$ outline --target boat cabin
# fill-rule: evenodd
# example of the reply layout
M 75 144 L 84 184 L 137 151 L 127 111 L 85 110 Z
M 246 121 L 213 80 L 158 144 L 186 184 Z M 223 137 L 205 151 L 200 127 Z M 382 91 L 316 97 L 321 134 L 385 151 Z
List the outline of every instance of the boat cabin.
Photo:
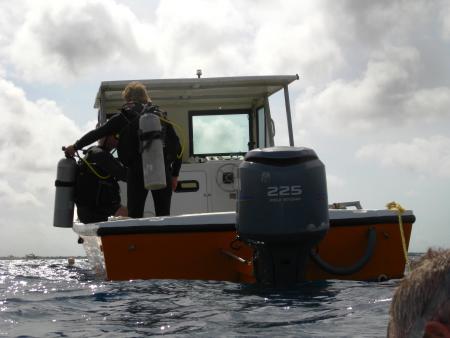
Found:
M 234 211 L 236 207 L 236 191 L 238 183 L 238 167 L 247 151 L 252 149 L 274 146 L 275 127 L 270 110 L 269 97 L 283 89 L 284 94 L 290 146 L 293 146 L 293 138 L 289 98 L 288 85 L 298 79 L 298 75 L 285 75 L 281 76 L 262 76 L 168 79 L 139 80 L 148 89 L 152 102 L 168 113 L 169 120 L 173 122 L 183 147 L 182 166 L 177 190 L 172 199 L 171 215 L 177 215 L 191 213 Z M 122 92 L 130 81 L 102 81 L 93 106 L 98 109 L 98 119 L 101 124 L 117 112 L 124 103 Z M 144 217 L 154 216 L 153 200 L 148 197 Z M 122 189 L 123 201 L 126 201 L 126 189 Z

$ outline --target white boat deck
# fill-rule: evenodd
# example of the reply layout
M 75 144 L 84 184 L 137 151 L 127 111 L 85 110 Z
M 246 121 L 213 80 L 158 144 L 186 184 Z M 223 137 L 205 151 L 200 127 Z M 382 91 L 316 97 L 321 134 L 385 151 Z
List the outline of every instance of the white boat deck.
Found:
M 199 231 L 203 228 L 211 230 L 231 230 L 236 224 L 236 212 L 220 212 L 210 213 L 188 214 L 175 216 L 155 217 L 142 218 L 138 219 L 126 218 L 122 219 L 112 218 L 106 222 L 88 224 L 74 223 L 74 231 L 80 234 L 91 235 L 97 234 L 98 231 L 108 229 L 108 233 L 127 229 L 131 231 L 139 229 L 143 232 L 147 230 L 162 231 L 165 229 L 171 229 L 171 231 L 181 231 L 191 229 L 195 231 Z M 358 209 L 354 210 L 344 209 L 329 209 L 330 226 L 357 225 L 362 225 L 381 223 L 398 223 L 398 213 L 393 210 L 376 210 Z M 414 221 L 414 216 L 412 210 L 406 210 L 402 215 L 403 221 Z

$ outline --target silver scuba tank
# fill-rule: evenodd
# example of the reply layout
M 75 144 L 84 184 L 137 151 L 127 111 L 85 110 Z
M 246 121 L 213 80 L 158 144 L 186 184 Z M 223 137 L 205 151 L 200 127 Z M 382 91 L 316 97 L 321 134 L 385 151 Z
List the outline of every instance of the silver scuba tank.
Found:
M 53 226 L 56 227 L 70 228 L 73 224 L 74 214 L 74 197 L 77 166 L 75 159 L 62 158 L 58 163 L 57 168 L 57 175 L 55 183 L 56 190 L 55 195 L 54 211 Z
M 156 190 L 166 188 L 166 177 L 163 150 L 163 145 L 160 136 L 156 137 L 154 136 L 161 133 L 161 123 L 159 117 L 152 113 L 143 113 L 139 120 L 139 125 L 141 142 L 143 171 L 144 183 L 144 187 L 149 190 Z

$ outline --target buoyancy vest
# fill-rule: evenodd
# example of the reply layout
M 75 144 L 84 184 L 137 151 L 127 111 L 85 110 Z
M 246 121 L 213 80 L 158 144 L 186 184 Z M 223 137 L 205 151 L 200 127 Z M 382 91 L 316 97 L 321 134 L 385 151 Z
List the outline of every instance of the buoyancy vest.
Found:
M 129 166 L 140 158 L 141 148 L 140 150 L 139 127 L 139 119 L 142 114 L 149 113 L 154 114 L 163 119 L 161 122 L 161 132 L 160 137 L 163 142 L 165 162 L 172 162 L 180 151 L 181 147 L 178 138 L 174 132 L 168 133 L 168 128 L 174 128 L 164 121 L 167 119 L 166 114 L 157 106 L 150 103 L 145 104 L 130 102 L 122 106 L 121 111 L 122 116 L 126 120 L 126 124 L 119 133 L 119 140 L 117 148 L 119 160 L 126 166 Z M 168 136 L 174 133 L 174 137 Z
M 88 167 L 84 161 L 80 159 L 77 164 L 77 169 L 75 189 L 75 202 L 77 206 L 89 207 L 99 209 L 117 208 L 121 204 L 120 192 L 120 188 L 117 182 L 117 179 L 108 174 L 96 161 L 96 158 L 94 148 L 99 148 L 94 146 L 88 149 L 84 159 L 89 162 L 96 173 L 93 172 L 91 168 Z

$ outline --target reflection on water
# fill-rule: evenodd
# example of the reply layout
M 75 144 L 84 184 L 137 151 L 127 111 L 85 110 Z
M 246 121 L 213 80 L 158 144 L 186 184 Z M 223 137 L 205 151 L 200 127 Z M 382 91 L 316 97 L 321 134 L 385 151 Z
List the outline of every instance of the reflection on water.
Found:
M 86 259 L 77 259 L 72 267 L 68 265 L 67 259 L 39 259 L 35 260 L 0 260 L 0 336 L 91 336 L 142 337 L 159 335 L 243 336 L 348 337 L 385 337 L 390 300 L 397 282 L 372 283 L 349 281 L 330 281 L 298 284 L 297 288 L 283 291 L 259 288 L 255 286 L 213 281 L 178 281 L 174 280 L 107 282 L 97 279 L 91 272 Z

